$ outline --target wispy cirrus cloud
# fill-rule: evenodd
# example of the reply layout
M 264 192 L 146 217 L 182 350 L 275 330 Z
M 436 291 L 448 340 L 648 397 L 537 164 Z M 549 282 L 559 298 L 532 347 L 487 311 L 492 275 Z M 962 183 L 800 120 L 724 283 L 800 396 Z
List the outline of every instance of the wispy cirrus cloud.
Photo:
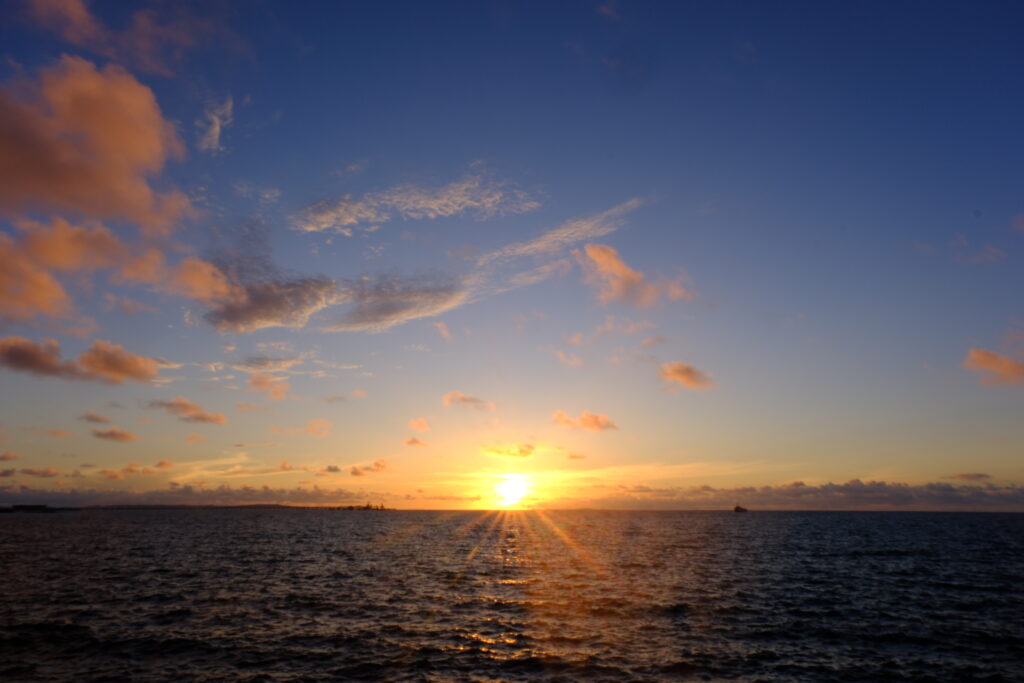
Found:
M 393 275 L 368 276 L 342 284 L 340 301 L 351 304 L 351 308 L 342 315 L 327 323 L 324 329 L 334 331 L 353 331 L 380 332 L 411 320 L 439 315 L 467 303 L 472 288 L 468 281 L 453 275 L 434 274 L 409 278 Z
M 89 422 L 101 424 L 109 424 L 112 420 L 108 417 L 94 412 L 90 410 L 83 414 L 78 419 Z
M 223 102 L 218 103 L 212 102 L 207 104 L 202 114 L 195 122 L 199 137 L 196 145 L 200 150 L 211 153 L 221 152 L 225 150 L 221 140 L 222 133 L 233 123 L 234 105 L 232 95 L 227 95 Z
M 644 199 L 633 198 L 610 209 L 589 216 L 570 219 L 558 227 L 548 231 L 530 240 L 514 243 L 482 255 L 476 259 L 477 268 L 482 268 L 526 257 L 552 256 L 572 245 L 602 237 L 619 229 L 624 223 L 624 216 L 645 204 Z
M 524 213 L 541 207 L 523 191 L 506 182 L 497 181 L 486 174 L 476 173 L 439 188 L 426 188 L 414 185 L 402 185 L 380 192 L 367 193 L 357 200 L 349 196 L 321 201 L 309 206 L 292 219 L 292 228 L 306 232 L 332 231 L 351 236 L 355 229 L 366 229 L 396 219 L 431 219 L 467 214 L 481 221 L 499 215 Z
M 321 438 L 329 436 L 332 432 L 333 426 L 329 420 L 323 419 L 310 419 L 302 427 L 281 427 L 273 426 L 268 430 L 273 434 L 296 435 L 303 434 Z

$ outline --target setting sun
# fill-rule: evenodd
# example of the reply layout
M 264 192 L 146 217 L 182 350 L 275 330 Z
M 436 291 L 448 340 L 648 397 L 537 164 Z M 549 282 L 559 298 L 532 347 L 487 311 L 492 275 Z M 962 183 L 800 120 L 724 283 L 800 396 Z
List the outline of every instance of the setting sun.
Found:
M 502 507 L 514 507 L 519 505 L 524 497 L 531 492 L 529 483 L 525 475 L 517 474 L 507 474 L 495 487 L 495 491 L 497 498 L 497 503 Z

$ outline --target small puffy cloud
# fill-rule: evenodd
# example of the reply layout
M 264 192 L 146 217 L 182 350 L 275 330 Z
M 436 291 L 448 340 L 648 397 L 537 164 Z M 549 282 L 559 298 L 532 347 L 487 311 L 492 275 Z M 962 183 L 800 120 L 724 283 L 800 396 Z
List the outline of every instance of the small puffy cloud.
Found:
M 109 383 L 119 384 L 126 379 L 144 383 L 153 379 L 158 373 L 159 365 L 155 359 L 134 354 L 125 350 L 123 346 L 97 339 L 89 349 L 79 356 L 78 362 L 84 371 Z
M 656 283 L 647 281 L 644 273 L 634 270 L 624 263 L 615 249 L 607 245 L 597 244 L 586 244 L 582 253 L 576 252 L 577 258 L 584 270 L 586 281 L 598 289 L 598 298 L 602 303 L 621 302 L 642 308 L 654 306 L 662 295 L 672 300 L 683 300 L 692 298 L 692 294 L 686 290 L 681 277 L 675 280 L 663 279 Z
M 111 428 L 106 430 L 92 429 L 92 435 L 97 438 L 112 441 L 125 443 L 126 442 L 132 442 L 137 440 L 137 436 L 127 431 L 117 428 Z
M 361 466 L 354 466 L 350 467 L 349 472 L 351 476 L 365 476 L 367 473 L 378 472 L 386 469 L 386 461 L 382 460 L 376 460 L 371 465 Z
M 562 411 L 555 412 L 553 416 L 553 421 L 559 425 L 593 431 L 603 431 L 607 430 L 618 429 L 618 427 L 611 419 L 604 415 L 591 413 L 591 412 L 584 410 L 578 418 L 574 419 Z
M 968 352 L 962 364 L 963 368 L 980 374 L 979 383 L 986 386 L 1024 383 L 1024 363 L 986 349 L 971 348 Z
M 165 460 L 159 460 L 154 466 L 155 468 L 160 469 L 168 469 L 174 466 L 172 462 Z
M 12 370 L 28 372 L 40 375 L 79 380 L 92 380 L 115 384 L 130 380 L 146 383 L 155 378 L 159 370 L 159 363 L 154 359 L 130 353 L 121 346 L 102 340 L 96 340 L 88 350 L 80 354 L 77 361 L 62 360 L 58 343 L 52 339 L 47 339 L 38 344 L 22 337 L 7 337 L 0 340 L 0 365 Z
M 165 410 L 171 414 L 177 416 L 180 421 L 195 423 L 206 423 L 224 425 L 228 419 L 221 413 L 207 413 L 200 404 L 192 402 L 183 397 L 179 396 L 168 401 L 158 400 L 151 401 L 147 404 L 149 408 Z
M 442 397 L 442 402 L 445 406 L 460 405 L 475 408 L 479 410 L 492 411 L 496 408 L 495 404 L 474 396 L 465 394 L 459 391 L 453 391 L 446 394 Z
M 254 392 L 262 392 L 269 400 L 282 400 L 287 396 L 290 390 L 290 385 L 288 381 L 284 379 L 270 374 L 258 372 L 252 372 L 249 377 L 249 391 Z
M 408 427 L 414 431 L 422 433 L 429 432 L 430 430 L 430 426 L 425 418 L 419 417 L 421 418 L 414 418 L 409 420 Z
M 15 476 L 16 472 L 15 468 L 10 468 L 6 469 L 0 469 L 0 478 L 6 478 L 10 477 Z
M 481 447 L 481 453 L 488 455 L 507 457 L 524 458 L 530 457 L 536 449 L 534 445 L 526 443 L 518 444 L 490 446 Z
M 336 465 L 329 465 L 324 468 L 325 472 L 334 474 L 335 473 L 341 473 L 341 468 Z
M 199 135 L 197 146 L 200 150 L 213 153 L 224 151 L 224 147 L 221 142 L 222 132 L 233 123 L 233 99 L 229 94 L 222 103 L 209 103 L 205 108 L 201 116 L 195 122 Z
M 18 459 L 19 456 L 15 453 L 8 450 L 0 454 L 0 461 L 9 461 L 13 460 Z
M 309 419 L 303 427 L 285 428 L 274 426 L 270 427 L 270 433 L 277 434 L 293 435 L 304 434 L 322 438 L 330 435 L 332 430 L 333 425 L 329 420 L 321 419 Z
M 427 443 L 416 437 L 411 437 L 402 442 L 407 446 L 413 447 L 422 446 L 424 447 L 428 445 Z
M 56 469 L 52 467 L 38 468 L 27 467 L 20 470 L 21 473 L 30 476 L 45 478 L 52 478 L 60 475 L 60 472 Z
M 715 385 L 710 374 L 701 371 L 690 365 L 674 361 L 660 365 L 659 377 L 670 384 L 675 383 L 683 387 L 694 390 L 712 389 Z
M 523 213 L 537 209 L 540 205 L 524 192 L 505 183 L 495 181 L 482 174 L 466 176 L 460 180 L 440 188 L 425 188 L 412 185 L 403 185 L 381 192 L 367 194 L 354 201 L 349 195 L 338 199 L 323 200 L 308 207 L 292 220 L 293 229 L 308 232 L 331 230 L 351 237 L 354 227 L 365 230 L 394 219 L 432 219 L 468 213 L 480 221 L 499 215 Z
M 133 221 L 152 234 L 166 234 L 180 218 L 192 212 L 188 199 L 180 191 L 157 192 L 150 184 L 150 177 L 160 172 L 168 159 L 182 157 L 185 149 L 171 122 L 164 119 L 153 92 L 120 67 L 111 63 L 102 69 L 81 58 L 64 55 L 55 64 L 41 71 L 39 81 L 24 83 L 19 89 L 0 89 L 0 163 L 0 211 L 21 214 L 40 209 L 56 212 L 71 211 L 91 218 Z
M 108 424 L 112 421 L 109 417 L 96 413 L 90 410 L 78 417 L 78 419 L 89 422 L 101 424 Z

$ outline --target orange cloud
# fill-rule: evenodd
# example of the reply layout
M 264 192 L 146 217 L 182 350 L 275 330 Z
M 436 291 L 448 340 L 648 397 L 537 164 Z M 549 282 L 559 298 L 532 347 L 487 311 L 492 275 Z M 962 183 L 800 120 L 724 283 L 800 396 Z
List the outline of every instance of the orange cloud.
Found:
M 166 469 L 171 468 L 174 466 L 172 462 L 165 460 L 161 460 L 156 463 L 154 467 L 161 469 Z
M 274 426 L 270 427 L 270 433 L 291 435 L 304 434 L 322 438 L 331 435 L 333 425 L 329 420 L 323 419 L 312 419 L 307 421 L 303 427 L 291 428 L 285 428 Z
M 424 447 L 428 445 L 427 443 L 416 437 L 411 437 L 402 442 L 407 446 L 413 447 L 420 446 Z
M 22 337 L 7 337 L 0 340 L 0 365 L 12 370 L 28 372 L 35 374 L 81 380 L 95 380 L 117 385 L 127 379 L 145 383 L 154 378 L 159 370 L 158 363 L 153 359 L 126 352 L 122 346 L 96 339 L 90 349 L 80 354 L 77 361 L 61 360 L 59 343 L 52 339 L 45 339 L 39 345 Z
M 604 415 L 591 413 L 591 412 L 584 410 L 578 419 L 571 418 L 563 411 L 554 412 L 553 419 L 556 424 L 593 431 L 602 431 L 614 429 L 618 429 L 618 427 L 611 419 Z
M 167 235 L 177 220 L 193 212 L 189 200 L 177 189 L 159 193 L 150 184 L 150 178 L 160 172 L 169 158 L 182 158 L 185 149 L 172 124 L 164 119 L 153 92 L 120 67 L 111 64 L 100 70 L 87 60 L 65 55 L 56 64 L 41 71 L 39 81 L 26 84 L 16 92 L 8 88 L 0 89 L 0 183 L 0 212 L 19 213 L 35 210 L 70 211 L 94 218 L 124 219 L 135 223 L 152 235 Z
M 988 386 L 1024 383 L 1024 363 L 985 349 L 972 348 L 968 352 L 962 364 L 963 368 L 980 374 L 979 383 Z
M 132 442 L 137 440 L 137 436 L 124 430 L 116 428 L 112 428 L 107 430 L 92 429 L 92 433 L 94 437 L 117 442 Z
M 49 225 L 35 221 L 24 220 L 15 222 L 21 232 L 20 243 L 24 253 L 39 264 L 52 270 L 67 272 L 85 271 L 113 267 L 126 259 L 128 250 L 109 228 L 97 223 L 92 224 L 88 227 L 76 226 L 61 218 L 56 218 Z
M 459 391 L 452 391 L 442 397 L 442 401 L 445 406 L 458 405 L 462 405 L 482 410 L 493 411 L 496 407 L 494 403 L 481 399 L 477 397 L 465 394 Z
M 715 386 L 710 374 L 703 372 L 690 365 L 675 361 L 660 365 L 659 377 L 666 382 L 679 384 L 680 386 L 695 390 L 701 390 L 711 388 Z
M 61 284 L 45 269 L 27 259 L 6 235 L 0 234 L 0 262 L 3 266 L 0 270 L 0 319 L 16 322 L 30 321 L 38 316 L 66 317 L 74 313 L 71 301 Z
M 621 302 L 643 308 L 653 306 L 663 295 L 672 300 L 689 299 L 693 296 L 684 286 L 681 277 L 674 280 L 663 279 L 657 283 L 648 282 L 643 272 L 634 270 L 624 263 L 616 250 L 610 246 L 598 244 L 586 244 L 582 253 L 578 251 L 574 252 L 585 273 L 585 281 L 598 289 L 598 298 L 602 303 Z
M 192 445 L 204 442 L 208 439 L 205 436 L 197 433 L 191 433 L 186 436 L 185 440 L 188 445 Z
M 430 427 L 425 418 L 419 417 L 421 418 L 414 418 L 409 420 L 408 427 L 414 431 L 422 433 L 430 431 Z
M 376 460 L 371 465 L 363 466 L 351 466 L 349 472 L 351 476 L 365 476 L 366 473 L 373 472 L 378 472 L 386 469 L 386 461 L 382 460 Z
M 17 454 L 11 451 L 4 451 L 0 456 L 0 461 L 9 461 L 13 460 L 18 459 Z
M 110 418 L 90 410 L 79 417 L 79 419 L 89 422 L 101 424 L 108 424 L 112 421 Z
M 239 287 L 230 283 L 224 273 L 213 264 L 197 258 L 189 257 L 180 262 L 169 274 L 167 288 L 174 293 L 209 304 L 213 304 L 234 300 L 239 300 L 244 297 L 244 291 Z
M 149 381 L 157 375 L 159 368 L 157 361 L 151 358 L 133 354 L 125 350 L 123 346 L 97 339 L 87 351 L 80 355 L 78 361 L 84 371 L 109 383 L 118 384 L 127 379 L 144 383 Z
M 212 25 L 179 10 L 174 18 L 162 21 L 153 9 L 141 9 L 134 12 L 127 27 L 121 31 L 112 31 L 91 13 L 85 0 L 31 0 L 28 4 L 30 17 L 39 25 L 56 33 L 68 43 L 108 58 L 128 63 L 141 70 L 167 76 L 172 76 L 171 63 L 178 60 L 185 48 L 192 47 L 211 34 Z
M 227 418 L 221 413 L 214 414 L 206 412 L 200 404 L 192 402 L 180 396 L 168 401 L 155 400 L 148 403 L 148 407 L 166 410 L 173 415 L 177 416 L 180 421 L 198 423 L 207 423 L 223 425 L 227 422 Z
M 443 322 L 438 321 L 433 323 L 433 325 L 437 330 L 441 337 L 446 341 L 451 341 L 451 334 L 446 324 Z
M 534 445 L 526 443 L 521 444 L 516 444 L 500 446 L 488 446 L 480 448 L 483 454 L 490 455 L 508 457 L 526 458 L 531 456 L 536 449 Z
M 290 385 L 288 381 L 284 379 L 267 373 L 254 372 L 249 375 L 249 391 L 254 392 L 263 392 L 269 400 L 280 400 L 286 397 L 290 390 Z

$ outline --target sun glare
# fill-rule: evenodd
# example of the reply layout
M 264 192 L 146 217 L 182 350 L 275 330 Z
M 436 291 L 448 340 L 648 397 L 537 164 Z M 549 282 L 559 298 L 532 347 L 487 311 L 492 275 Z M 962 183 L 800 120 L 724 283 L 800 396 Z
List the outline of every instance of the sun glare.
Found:
M 495 487 L 496 500 L 498 505 L 502 507 L 515 507 L 519 505 L 525 496 L 530 493 L 530 488 L 529 483 L 525 475 L 517 474 L 506 474 L 503 478 Z

